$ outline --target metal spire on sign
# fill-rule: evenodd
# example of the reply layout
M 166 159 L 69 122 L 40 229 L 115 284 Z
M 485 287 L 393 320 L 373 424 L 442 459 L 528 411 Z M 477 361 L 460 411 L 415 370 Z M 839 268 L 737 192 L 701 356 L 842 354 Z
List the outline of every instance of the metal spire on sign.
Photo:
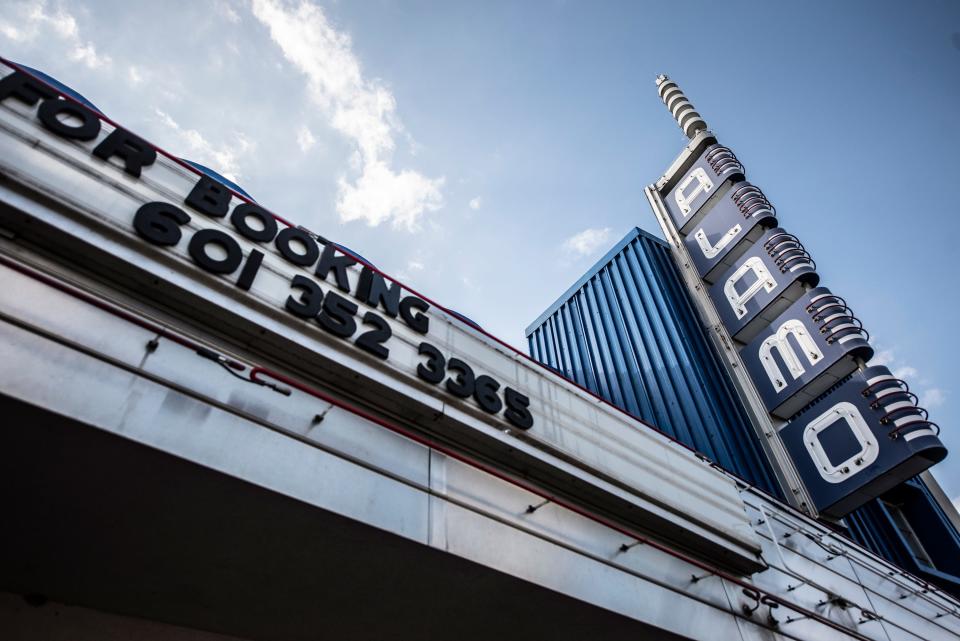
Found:
M 688 138 L 693 139 L 699 132 L 707 129 L 706 123 L 688 100 L 675 81 L 670 80 L 668 76 L 661 74 L 656 79 L 659 95 L 684 133 Z

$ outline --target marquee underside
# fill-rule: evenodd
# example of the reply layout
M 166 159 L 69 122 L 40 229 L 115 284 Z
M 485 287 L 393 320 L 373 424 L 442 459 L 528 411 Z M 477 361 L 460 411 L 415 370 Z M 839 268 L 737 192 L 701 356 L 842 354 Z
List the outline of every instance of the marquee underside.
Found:
M 614 639 L 677 638 L 630 619 L 387 532 L 332 513 L 4 396 L 0 403 L 6 426 L 0 432 L 0 495 L 5 515 L 0 554 L 0 591 L 43 596 L 51 600 L 246 638 L 289 640 L 325 638 L 372 639 L 447 638 L 487 640 L 494 638 Z

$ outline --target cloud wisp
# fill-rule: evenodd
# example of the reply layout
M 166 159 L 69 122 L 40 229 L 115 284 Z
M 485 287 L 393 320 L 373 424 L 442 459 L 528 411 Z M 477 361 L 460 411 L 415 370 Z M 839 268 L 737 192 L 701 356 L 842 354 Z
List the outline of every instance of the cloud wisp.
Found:
M 298 145 L 302 152 L 306 153 L 315 145 L 316 140 L 310 129 L 305 124 L 299 128 L 296 136 Z
M 893 376 L 905 380 L 912 388 L 923 387 L 918 393 L 918 405 L 929 410 L 943 405 L 947 397 L 947 391 L 939 387 L 929 385 L 930 381 L 923 377 L 915 367 L 904 363 L 898 357 L 893 349 L 880 347 L 874 344 L 876 351 L 874 357 L 870 360 L 869 365 L 883 365 L 889 368 Z
M 242 158 L 253 152 L 255 148 L 255 144 L 242 134 L 236 134 L 233 142 L 227 145 L 215 146 L 198 131 L 194 129 L 187 129 L 183 127 L 167 113 L 159 109 L 155 109 L 156 114 L 162 124 L 166 126 L 184 146 L 188 151 L 184 153 L 188 159 L 211 167 L 215 167 L 217 171 L 230 180 L 237 182 L 242 178 L 240 171 L 240 165 Z
M 599 249 L 607 245 L 611 237 L 612 228 L 588 228 L 568 238 L 563 242 L 562 247 L 563 251 L 568 255 L 578 257 L 585 257 L 593 254 Z
M 406 134 L 396 114 L 397 105 L 393 94 L 381 81 L 364 77 L 360 62 L 354 53 L 350 36 L 334 29 L 321 8 L 305 0 L 294 5 L 280 0 L 252 0 L 253 15 L 269 30 L 272 39 L 282 52 L 286 60 L 307 77 L 307 89 L 310 100 L 328 116 L 330 125 L 354 144 L 355 148 L 351 161 L 352 177 L 342 176 L 338 181 L 337 212 L 342 222 L 362 221 L 373 227 L 386 222 L 411 231 L 417 230 L 424 213 L 439 209 L 443 204 L 442 188 L 445 178 L 430 178 L 412 170 L 396 170 L 391 166 L 396 136 Z
M 68 58 L 92 69 L 108 68 L 112 63 L 112 58 L 98 52 L 93 42 L 84 40 L 81 36 L 76 18 L 61 4 L 51 11 L 46 0 L 36 0 L 25 2 L 15 2 L 6 7 L 0 15 L 0 35 L 14 42 L 31 42 L 42 36 L 52 36 L 64 42 Z

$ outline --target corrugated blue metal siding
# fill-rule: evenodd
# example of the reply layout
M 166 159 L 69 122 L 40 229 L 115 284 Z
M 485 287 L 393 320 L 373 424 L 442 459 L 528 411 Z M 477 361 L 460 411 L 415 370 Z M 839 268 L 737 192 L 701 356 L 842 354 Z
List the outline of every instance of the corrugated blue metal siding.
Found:
M 776 496 L 781 493 L 731 383 L 708 342 L 664 241 L 635 228 L 553 305 L 526 331 L 532 356 L 580 384 L 700 452 L 712 460 Z
M 634 228 L 526 330 L 532 357 L 658 428 L 759 487 L 782 498 L 771 469 L 732 384 L 704 332 L 665 241 Z M 960 537 L 923 483 L 916 479 L 899 489 L 885 495 L 907 496 L 911 523 L 922 535 L 924 545 L 939 567 L 936 571 L 919 563 L 896 530 L 888 510 L 876 499 L 845 518 L 851 537 L 873 552 L 940 585 L 954 594 L 960 594 Z

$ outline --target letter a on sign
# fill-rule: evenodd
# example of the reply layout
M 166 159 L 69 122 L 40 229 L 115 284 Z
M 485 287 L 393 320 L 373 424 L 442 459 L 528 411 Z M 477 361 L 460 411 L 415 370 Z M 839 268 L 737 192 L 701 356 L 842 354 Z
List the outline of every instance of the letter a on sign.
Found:
M 804 325 L 800 320 L 790 319 L 781 324 L 774 334 L 769 337 L 761 344 L 759 354 L 762 365 L 774 388 L 778 393 L 786 387 L 786 380 L 772 354 L 774 348 L 779 352 L 791 376 L 795 379 L 799 378 L 806 371 L 797 354 L 788 340 L 788 336 L 793 335 L 810 364 L 815 366 L 824 356 Z
M 703 168 L 697 167 L 689 176 L 685 178 L 675 191 L 674 198 L 684 217 L 688 217 L 693 209 L 691 203 L 702 193 L 709 193 L 713 188 L 713 184 L 707 175 Z M 697 185 L 688 191 L 692 182 L 697 181 Z
M 745 304 L 762 290 L 770 292 L 777 286 L 776 282 L 761 259 L 757 257 L 750 257 L 733 273 L 724 285 L 724 292 L 738 319 L 744 317 L 747 312 Z M 755 282 L 748 286 L 743 293 L 737 293 L 736 284 L 749 272 L 753 272 L 756 278 Z

